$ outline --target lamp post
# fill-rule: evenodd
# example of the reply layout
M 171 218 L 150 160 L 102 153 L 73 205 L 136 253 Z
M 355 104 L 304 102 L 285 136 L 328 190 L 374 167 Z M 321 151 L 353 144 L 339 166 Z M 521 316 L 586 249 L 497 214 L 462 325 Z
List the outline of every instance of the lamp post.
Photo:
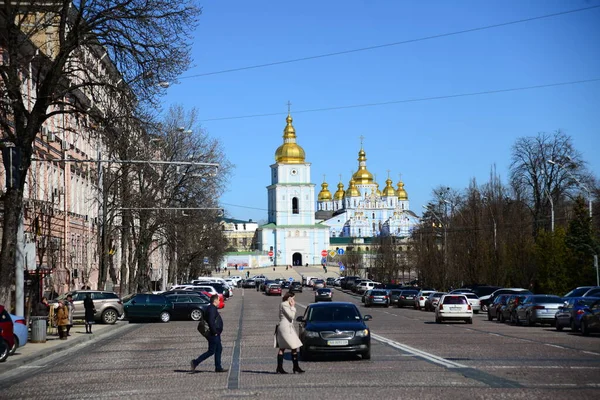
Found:
M 551 232 L 554 232 L 554 223 L 555 219 L 554 214 L 554 209 L 553 200 L 550 194 L 547 189 L 544 188 L 544 192 L 547 196 L 549 200 L 551 207 Z
M 546 160 L 549 164 L 556 165 L 558 168 L 563 170 L 576 182 L 578 186 L 587 192 L 588 196 L 588 203 L 589 215 L 590 221 L 592 218 L 592 197 L 590 189 L 585 185 L 567 169 L 564 165 L 554 161 L 551 159 Z
M 423 205 L 422 207 L 428 211 L 431 212 L 434 217 L 438 220 L 440 224 L 443 228 L 443 252 L 444 264 L 447 265 L 447 228 L 446 224 L 442 222 L 442 221 L 439 217 L 432 209 L 427 206 Z
M 497 227 L 495 217 L 487 196 L 484 196 L 482 199 L 483 202 L 487 204 L 490 210 L 490 213 L 492 217 L 493 225 L 494 246 L 494 250 L 497 251 Z

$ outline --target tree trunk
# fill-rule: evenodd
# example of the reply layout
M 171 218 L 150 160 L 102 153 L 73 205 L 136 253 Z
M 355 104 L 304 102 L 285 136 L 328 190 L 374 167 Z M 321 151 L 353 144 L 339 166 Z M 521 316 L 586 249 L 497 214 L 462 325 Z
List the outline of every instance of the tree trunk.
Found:
M 11 293 L 14 286 L 17 238 L 17 232 L 22 208 L 23 198 L 23 194 L 22 190 L 15 188 L 8 188 L 4 198 L 3 224 L 2 241 L 0 255 L 0 302 L 10 311 L 13 300 Z

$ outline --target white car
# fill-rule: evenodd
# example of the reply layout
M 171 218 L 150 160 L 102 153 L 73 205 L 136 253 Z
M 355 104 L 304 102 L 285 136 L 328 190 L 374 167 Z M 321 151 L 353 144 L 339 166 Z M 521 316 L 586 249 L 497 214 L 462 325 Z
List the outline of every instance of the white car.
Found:
M 356 292 L 360 294 L 364 294 L 366 291 L 374 289 L 375 285 L 379 285 L 381 283 L 370 281 L 361 281 L 357 287 L 356 288 Z
M 473 318 L 473 312 L 472 307 L 468 300 L 466 295 L 462 294 L 445 294 L 440 298 L 439 303 L 435 310 L 435 322 L 440 323 L 446 320 L 463 320 L 468 324 L 472 324 Z
M 437 291 L 431 290 L 422 290 L 416 295 L 414 301 L 415 303 L 413 308 L 421 310 L 425 307 L 425 303 L 430 294 L 432 294 L 436 292 Z
M 459 293 L 466 296 L 470 305 L 472 306 L 472 309 L 474 314 L 478 314 L 479 313 L 481 308 L 480 301 L 479 297 L 476 294 L 468 292 L 462 292 L 464 293 Z

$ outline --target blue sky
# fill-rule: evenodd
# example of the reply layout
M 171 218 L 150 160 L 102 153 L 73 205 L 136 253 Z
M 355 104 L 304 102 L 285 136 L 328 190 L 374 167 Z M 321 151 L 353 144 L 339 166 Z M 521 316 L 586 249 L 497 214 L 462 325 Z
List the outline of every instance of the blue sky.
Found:
M 600 78 L 600 8 L 487 30 L 342 55 L 198 78 L 193 75 L 419 38 L 598 5 L 600 1 L 365 1 L 280 1 L 205 0 L 193 48 L 194 66 L 168 89 L 163 105 L 177 104 L 198 109 L 203 129 L 221 142 L 229 159 L 235 166 L 228 190 L 222 197 L 228 217 L 258 220 L 266 219 L 267 193 L 275 149 L 281 144 L 288 100 L 292 102 L 292 111 L 299 144 L 305 149 L 317 195 L 324 176 L 334 190 L 340 175 L 346 188 L 352 171 L 357 170 L 357 158 L 362 134 L 369 168 L 383 189 L 388 168 L 395 185 L 401 172 L 412 208 L 418 215 L 431 197 L 432 189 L 441 185 L 461 190 L 474 178 L 481 184 L 487 181 L 493 164 L 506 182 L 512 146 L 517 138 L 561 129 L 568 133 L 596 176 L 600 173 L 600 82 L 477 96 L 317 112 L 295 113 L 294 111 L 450 95 Z M 272 116 L 239 119 L 209 120 L 267 113 L 280 113 Z

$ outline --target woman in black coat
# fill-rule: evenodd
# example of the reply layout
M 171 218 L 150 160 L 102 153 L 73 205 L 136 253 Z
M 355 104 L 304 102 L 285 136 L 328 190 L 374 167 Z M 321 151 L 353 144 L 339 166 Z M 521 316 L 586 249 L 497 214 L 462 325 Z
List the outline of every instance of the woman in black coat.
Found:
M 94 322 L 94 315 L 96 311 L 93 302 L 89 293 L 87 293 L 83 303 L 85 311 L 85 321 L 86 333 L 92 334 L 92 326 Z

